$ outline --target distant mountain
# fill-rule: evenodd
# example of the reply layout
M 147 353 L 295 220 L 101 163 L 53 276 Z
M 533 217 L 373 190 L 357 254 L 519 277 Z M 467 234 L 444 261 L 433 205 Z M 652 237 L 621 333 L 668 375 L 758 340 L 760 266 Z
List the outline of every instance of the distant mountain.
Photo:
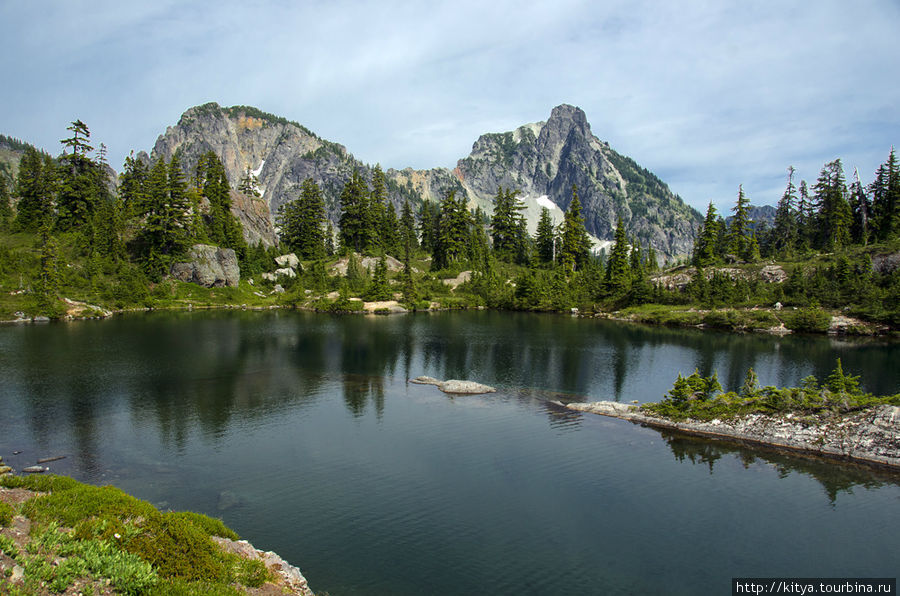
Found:
M 756 206 L 750 205 L 748 213 L 751 223 L 751 229 L 755 230 L 763 226 L 771 228 L 774 224 L 776 212 L 776 208 L 770 205 Z M 734 216 L 728 216 L 725 220 L 727 225 L 730 225 Z
M 577 186 L 588 231 L 601 240 L 611 240 L 618 216 L 622 218 L 630 235 L 644 243 L 651 242 L 658 253 L 669 257 L 690 253 L 700 214 L 683 203 L 659 178 L 593 136 L 583 110 L 563 104 L 553 109 L 548 121 L 525 125 L 511 132 L 484 134 L 474 143 L 472 153 L 459 161 L 456 168 L 386 170 L 390 202 L 399 208 L 404 201 L 440 201 L 451 189 L 464 194 L 472 207 L 479 206 L 490 214 L 498 186 L 521 190 L 532 232 L 543 206 L 549 207 L 559 222 L 571 200 L 573 184 Z M 212 103 L 188 109 L 177 123 L 157 139 L 152 155 L 169 159 L 178 151 L 185 169 L 191 172 L 201 155 L 210 149 L 220 157 L 234 186 L 248 174 L 256 177 L 258 190 L 272 214 L 285 203 L 298 198 L 303 180 L 311 176 L 323 190 L 330 219 L 336 221 L 340 210 L 339 195 L 354 168 L 371 180 L 372 167 L 357 160 L 341 145 L 323 139 L 300 124 L 245 106 L 224 108 Z

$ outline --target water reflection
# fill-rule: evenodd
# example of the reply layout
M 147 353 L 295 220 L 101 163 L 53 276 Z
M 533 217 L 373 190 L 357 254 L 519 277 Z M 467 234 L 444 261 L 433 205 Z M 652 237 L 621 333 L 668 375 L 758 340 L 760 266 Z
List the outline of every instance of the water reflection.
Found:
M 734 442 L 707 439 L 661 429 L 657 429 L 664 441 L 678 461 L 689 461 L 694 464 L 708 466 L 710 474 L 714 473 L 715 465 L 725 456 L 733 456 L 740 460 L 745 468 L 760 464 L 770 465 L 776 469 L 782 478 L 794 472 L 815 479 L 822 487 L 829 501 L 833 506 L 840 492 L 851 493 L 855 487 L 871 489 L 889 485 L 900 486 L 900 473 L 868 466 L 845 463 L 838 464 L 834 460 L 756 447 L 750 447 Z
M 639 326 L 563 316 L 489 312 L 429 314 L 395 317 L 333 316 L 288 312 L 212 312 L 204 313 L 157 313 L 98 323 L 79 323 L 2 329 L 0 345 L 4 355 L 0 370 L 6 380 L 0 398 L 11 416 L 10 399 L 17 404 L 36 444 L 48 447 L 59 435 L 71 436 L 85 470 L 97 469 L 92 457 L 102 447 L 105 419 L 124 405 L 134 425 L 153 420 L 160 440 L 183 453 L 195 431 L 216 444 L 238 420 L 244 423 L 316 403 L 325 391 L 340 390 L 346 409 L 356 417 L 363 417 L 370 409 L 379 420 L 386 414 L 386 385 L 420 375 L 477 380 L 538 401 L 550 392 L 581 400 L 654 401 L 662 398 L 679 372 L 717 373 L 727 390 L 739 387 L 749 366 L 755 368 L 763 384 L 792 385 L 811 373 L 824 379 L 839 356 L 852 374 L 861 374 L 866 388 L 879 394 L 898 391 L 900 367 L 889 365 L 900 358 L 899 343 L 731 334 Z M 552 411 L 551 424 L 569 425 L 571 418 Z

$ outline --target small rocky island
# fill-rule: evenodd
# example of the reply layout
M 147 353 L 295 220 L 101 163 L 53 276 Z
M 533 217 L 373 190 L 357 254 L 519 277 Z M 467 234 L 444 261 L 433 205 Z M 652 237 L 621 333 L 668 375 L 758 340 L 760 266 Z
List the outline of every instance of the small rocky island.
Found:
M 409 381 L 416 384 L 428 384 L 437 386 L 443 392 L 449 394 L 468 394 L 472 395 L 497 392 L 495 388 L 490 386 L 471 381 L 451 379 L 452 380 L 442 381 L 426 376 L 419 376 Z
M 830 419 L 794 414 L 753 414 L 729 418 L 705 420 L 688 419 L 681 421 L 673 420 L 648 412 L 639 406 L 607 401 L 589 403 L 571 403 L 564 405 L 567 409 L 613 417 L 656 428 L 673 429 L 684 433 L 759 444 L 776 448 L 803 452 L 900 469 L 900 406 L 880 405 L 851 414 Z

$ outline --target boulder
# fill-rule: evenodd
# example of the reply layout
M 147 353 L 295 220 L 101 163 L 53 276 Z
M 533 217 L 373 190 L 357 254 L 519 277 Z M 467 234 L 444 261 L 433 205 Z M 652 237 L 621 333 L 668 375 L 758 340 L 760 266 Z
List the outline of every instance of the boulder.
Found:
M 296 273 L 294 269 L 289 267 L 282 268 L 276 269 L 274 273 L 275 277 L 283 277 L 294 278 L 296 277 Z
M 299 266 L 300 262 L 297 256 L 293 253 L 287 253 L 289 254 L 282 255 L 275 258 L 276 263 L 283 268 L 290 268 L 295 269 Z
M 216 247 L 210 245 L 198 244 L 191 247 L 189 254 L 189 261 L 173 264 L 170 272 L 173 278 L 207 287 L 234 287 L 238 285 L 240 278 L 240 271 L 236 255 L 233 249 Z

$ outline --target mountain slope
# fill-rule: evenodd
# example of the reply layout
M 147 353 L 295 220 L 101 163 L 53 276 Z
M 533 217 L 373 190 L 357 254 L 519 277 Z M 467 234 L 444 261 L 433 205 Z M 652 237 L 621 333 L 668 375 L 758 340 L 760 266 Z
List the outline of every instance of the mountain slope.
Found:
M 452 189 L 467 196 L 470 206 L 480 206 L 490 214 L 498 186 L 521 189 L 530 226 L 533 231 L 543 205 L 550 208 L 558 222 L 571 200 L 572 184 L 577 186 L 588 231 L 599 239 L 612 239 L 617 217 L 622 217 L 630 234 L 644 243 L 651 242 L 659 254 L 669 257 L 689 253 L 700 214 L 686 206 L 662 181 L 630 159 L 619 154 L 592 134 L 584 112 L 577 107 L 562 105 L 554 108 L 548 121 L 525 125 L 512 132 L 484 134 L 475 143 L 470 155 L 460 160 L 455 169 L 439 168 L 428 170 L 387 170 L 389 200 L 399 208 L 404 201 L 440 200 Z M 371 180 L 372 168 L 355 159 L 342 145 L 326 141 L 297 123 L 245 106 L 224 108 L 212 103 L 191 108 L 157 140 L 152 156 L 168 159 L 178 151 L 186 171 L 192 171 L 201 155 L 211 149 L 221 158 L 233 186 L 250 173 L 257 178 L 257 187 L 272 215 L 280 206 L 299 197 L 301 183 L 309 176 L 321 186 L 330 220 L 336 221 L 340 210 L 339 194 L 354 168 L 362 171 L 364 178 Z

